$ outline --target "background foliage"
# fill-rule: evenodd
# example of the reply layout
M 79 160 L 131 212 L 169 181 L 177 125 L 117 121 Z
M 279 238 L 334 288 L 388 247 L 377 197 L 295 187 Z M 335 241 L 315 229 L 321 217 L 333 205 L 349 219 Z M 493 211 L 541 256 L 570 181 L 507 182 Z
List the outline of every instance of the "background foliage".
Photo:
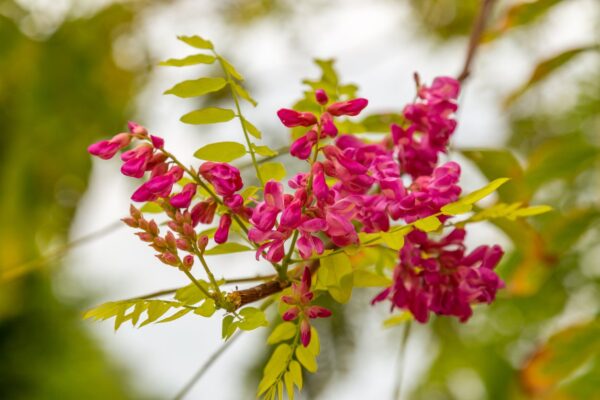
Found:
M 598 136 L 600 129 L 600 71 L 597 35 L 587 46 L 569 49 L 531 64 L 531 77 L 503 101 L 511 125 L 505 149 L 464 148 L 458 150 L 487 178 L 512 177 L 511 184 L 500 188 L 498 201 L 509 203 L 519 201 L 551 204 L 556 211 L 528 222 L 496 222 L 497 228 L 511 240 L 513 247 L 499 270 L 509 286 L 495 304 L 466 326 L 440 317 L 432 325 L 429 347 L 438 351 L 410 399 L 508 399 L 529 398 L 600 399 L 597 377 L 600 370 L 598 267 L 596 260 L 599 253 Z M 0 247 L 2 280 L 0 290 L 0 398 L 14 399 L 83 398 L 139 398 L 129 392 L 125 378 L 89 338 L 79 321 L 80 304 L 66 304 L 56 299 L 46 267 L 56 267 L 60 260 L 42 264 L 28 262 L 64 243 L 77 201 L 86 188 L 90 163 L 83 149 L 102 132 L 117 132 L 131 115 L 133 98 L 142 86 L 144 59 L 136 70 L 125 70 L 114 63 L 112 38 L 131 27 L 134 12 L 141 12 L 150 2 L 137 2 L 133 6 L 112 6 L 89 15 L 68 19 L 55 31 L 33 39 L 22 26 L 29 12 L 8 1 L 2 3 L 5 16 L 0 16 L 0 108 L 3 144 L 0 148 Z M 335 376 L 343 374 L 354 349 L 353 321 L 362 319 L 370 308 L 343 310 L 328 304 L 335 317 L 318 325 L 321 343 L 320 374 L 306 378 L 307 398 L 318 398 Z M 410 2 L 424 33 L 443 47 L 468 34 L 479 5 L 477 1 L 431 0 Z M 562 2 L 547 0 L 528 2 L 499 3 L 480 56 L 498 40 L 511 37 L 526 49 L 540 23 Z M 239 0 L 222 2 L 222 18 L 240 27 L 268 18 L 285 18 L 296 9 L 286 1 Z M 566 81 L 573 94 L 562 104 L 554 85 L 558 79 Z M 265 360 L 256 360 L 256 367 L 248 371 L 249 387 L 255 387 Z M 594 63 L 596 73 L 577 74 L 576 65 L 582 61 Z M 558 98 L 558 103 L 548 103 L 548 97 Z M 598 5 L 589 12 L 599 14 Z M 401 328 L 395 328 L 400 342 Z

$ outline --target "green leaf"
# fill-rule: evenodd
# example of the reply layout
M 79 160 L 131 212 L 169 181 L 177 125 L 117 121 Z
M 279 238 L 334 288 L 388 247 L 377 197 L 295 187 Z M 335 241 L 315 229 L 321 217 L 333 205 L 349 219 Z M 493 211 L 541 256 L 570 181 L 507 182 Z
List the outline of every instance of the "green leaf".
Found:
M 184 98 L 196 97 L 221 90 L 227 83 L 223 78 L 216 78 L 206 77 L 193 80 L 187 80 L 177 84 L 163 93 L 164 94 L 172 94 L 179 97 Z
M 243 81 L 244 80 L 243 76 L 239 73 L 231 63 L 223 57 L 219 55 L 219 58 L 222 63 L 225 70 L 228 74 L 232 76 L 239 81 Z
M 165 314 L 173 305 L 165 301 L 155 300 L 149 300 L 148 303 L 149 303 L 147 311 L 148 318 L 139 326 L 142 327 L 153 322 L 157 320 Z
M 117 315 L 123 306 L 122 302 L 108 302 L 91 309 L 84 313 L 83 317 L 84 319 L 105 320 L 113 317 Z
M 433 215 L 418 220 L 412 223 L 416 228 L 424 232 L 431 232 L 436 230 L 443 224 L 439 220 L 437 216 Z
M 283 322 L 276 327 L 267 339 L 267 344 L 273 344 L 290 339 L 296 335 L 297 327 L 294 323 L 290 322 Z
M 289 365 L 289 371 L 291 375 L 292 379 L 294 383 L 298 388 L 300 390 L 302 389 L 303 385 L 303 381 L 302 370 L 300 365 L 297 361 L 293 360 L 292 360 Z
M 317 371 L 318 367 L 315 356 L 306 348 L 300 345 L 296 349 L 295 353 L 297 360 L 301 363 L 304 368 L 310 372 L 314 373 Z
M 239 96 L 250 103 L 255 107 L 256 107 L 258 103 L 251 96 L 246 90 L 244 87 L 234 82 L 233 81 L 232 86 L 233 88 L 237 94 Z
M 193 47 L 201 49 L 213 49 L 213 44 L 208 40 L 206 40 L 198 36 L 178 36 L 177 38 L 187 44 Z
M 186 114 L 180 118 L 181 121 L 188 124 L 210 124 L 226 122 L 231 120 L 235 117 L 235 113 L 232 110 L 213 107 L 196 110 Z
M 175 313 L 174 314 L 159 321 L 158 322 L 158 323 L 162 323 L 169 322 L 176 320 L 184 316 L 193 310 L 189 308 L 184 308 Z
M 354 275 L 353 282 L 355 287 L 386 287 L 392 283 L 390 278 L 365 270 L 358 269 L 354 271 Z
M 179 289 L 175 292 L 175 299 L 186 305 L 193 305 L 198 303 L 202 300 L 206 298 L 203 292 L 193 283 L 190 284 Z M 209 286 L 207 282 L 198 279 L 199 284 L 205 288 L 208 291 Z
M 397 250 L 401 249 L 404 245 L 404 241 L 405 231 L 391 231 L 389 232 L 381 232 L 381 237 L 383 241 L 388 247 L 392 249 Z
M 220 244 L 204 252 L 204 255 L 215 255 L 228 254 L 249 251 L 254 250 L 245 245 L 233 242 L 228 242 L 226 243 Z
M 170 59 L 163 61 L 158 64 L 161 66 L 167 66 L 180 67 L 201 64 L 212 64 L 216 59 L 213 55 L 200 54 L 191 55 L 186 57 L 182 59 Z
M 462 204 L 473 204 L 491 194 L 509 180 L 509 178 L 498 178 L 491 182 L 485 186 L 475 191 L 470 193 L 459 200 Z
M 387 319 L 383 322 L 383 327 L 385 328 L 389 328 L 397 326 L 403 324 L 412 320 L 413 318 L 411 313 L 405 311 L 391 317 Z
M 157 203 L 152 201 L 144 204 L 140 209 L 141 212 L 146 213 L 161 213 L 164 211 L 162 207 Z
M 213 143 L 203 146 L 194 153 L 194 157 L 204 160 L 219 162 L 230 162 L 246 155 L 246 147 L 242 144 L 230 141 Z
M 286 369 L 293 349 L 287 344 L 280 344 L 275 350 L 266 365 L 263 372 L 263 378 L 259 384 L 258 389 L 258 395 L 263 393 L 274 384 L 276 383 L 279 377 Z
M 510 94 L 504 101 L 504 106 L 508 107 L 519 98 L 533 86 L 545 79 L 562 66 L 580 54 L 592 50 L 596 50 L 600 48 L 599 46 L 583 46 L 566 50 L 541 61 L 535 68 L 531 74 L 528 80 Z
M 262 139 L 262 135 L 258 128 L 244 118 L 242 121 L 245 128 L 250 135 L 258 139 Z
M 267 162 L 267 163 L 260 164 L 258 168 L 261 174 L 261 175 L 265 182 L 271 180 L 280 181 L 285 178 L 286 174 L 285 168 L 283 164 L 279 162 Z
M 211 298 L 207 298 L 202 304 L 201 306 L 197 307 L 194 311 L 195 314 L 205 317 L 210 317 L 215 313 L 216 309 L 216 305 L 215 300 Z
M 553 208 L 547 205 L 538 205 L 536 206 L 532 206 L 515 210 L 511 215 L 512 218 L 516 218 L 532 216 L 539 215 L 553 210 Z
M 230 338 L 235 332 L 237 328 L 237 324 L 234 321 L 234 317 L 231 315 L 227 315 L 223 318 L 222 323 L 222 337 L 226 340 Z
M 253 143 L 252 142 L 252 147 L 255 153 L 265 157 L 271 157 L 275 156 L 279 153 L 267 146 L 258 146 Z
M 353 271 L 349 257 L 344 253 L 338 253 L 322 258 L 320 262 L 322 266 L 318 269 L 317 276 L 318 282 L 326 288 L 331 296 L 339 303 L 345 303 L 351 299 L 353 283 Z
M 318 332 L 312 325 L 311 327 L 311 339 L 309 344 L 307 347 L 308 351 L 314 355 L 315 357 L 319 355 L 320 351 L 320 341 Z
M 238 327 L 243 330 L 247 331 L 256 329 L 262 326 L 268 326 L 268 322 L 265 315 L 264 311 L 254 307 L 247 307 L 240 310 L 239 313 L 243 318 L 243 320 L 238 322 Z
M 446 215 L 454 216 L 466 213 L 472 211 L 473 205 L 469 204 L 462 203 L 459 199 L 459 201 L 447 204 L 441 208 L 441 212 Z

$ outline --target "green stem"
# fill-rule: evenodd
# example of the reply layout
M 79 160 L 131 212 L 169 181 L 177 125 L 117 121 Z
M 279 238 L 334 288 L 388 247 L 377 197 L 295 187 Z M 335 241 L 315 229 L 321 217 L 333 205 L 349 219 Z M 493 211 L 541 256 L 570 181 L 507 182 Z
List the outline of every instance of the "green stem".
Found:
M 188 277 L 199 289 L 207 298 L 212 298 L 212 295 L 203 287 L 202 286 L 191 273 L 191 272 L 184 267 L 182 267 L 183 272 L 188 276 Z
M 255 170 L 261 186 L 264 186 L 265 183 L 261 175 L 256 157 L 249 134 L 244 123 L 245 119 L 242 114 L 240 105 L 238 97 L 233 86 L 236 83 L 227 69 L 224 64 L 221 57 L 213 49 L 213 53 L 218 60 L 221 67 L 227 78 L 228 85 L 230 89 L 232 97 L 234 101 L 237 114 L 248 148 Z
M 201 251 L 194 246 L 194 249 L 205 271 L 209 278 L 220 301 L 223 301 L 224 297 L 215 278 L 207 264 L 205 260 Z

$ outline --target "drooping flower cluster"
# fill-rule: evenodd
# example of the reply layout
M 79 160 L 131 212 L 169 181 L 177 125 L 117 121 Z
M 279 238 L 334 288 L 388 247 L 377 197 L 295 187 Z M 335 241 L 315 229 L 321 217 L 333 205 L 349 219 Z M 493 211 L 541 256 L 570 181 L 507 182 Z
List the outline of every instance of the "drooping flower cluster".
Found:
M 285 321 L 292 321 L 300 318 L 300 340 L 304 347 L 308 346 L 311 340 L 311 328 L 309 320 L 317 318 L 326 318 L 331 316 L 331 311 L 323 307 L 311 304 L 314 294 L 310 289 L 311 283 L 311 272 L 307 266 L 303 272 L 301 282 L 292 284 L 290 295 L 286 295 L 282 296 L 281 301 L 291 306 L 288 310 L 283 313 L 282 318 Z
M 431 240 L 426 234 L 420 231 L 413 231 L 407 235 L 405 244 L 400 252 L 400 260 L 394 271 L 394 280 L 392 286 L 381 292 L 372 302 L 376 303 L 385 300 L 391 300 L 392 308 L 396 307 L 408 310 L 413 314 L 416 320 L 423 323 L 428 321 L 430 311 L 440 315 L 456 316 L 464 323 L 472 314 L 471 305 L 475 303 L 491 303 L 495 298 L 496 292 L 505 285 L 493 270 L 504 253 L 499 246 L 480 246 L 467 255 L 464 244 L 465 230 L 456 229 L 438 241 Z

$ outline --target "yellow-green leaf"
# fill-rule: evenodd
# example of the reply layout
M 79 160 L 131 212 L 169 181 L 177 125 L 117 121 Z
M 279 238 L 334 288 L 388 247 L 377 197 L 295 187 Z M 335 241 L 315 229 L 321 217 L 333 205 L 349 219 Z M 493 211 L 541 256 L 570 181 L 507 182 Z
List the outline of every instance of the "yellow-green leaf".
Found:
M 170 322 L 176 320 L 184 316 L 193 310 L 189 308 L 185 308 L 178 311 L 172 315 L 161 320 L 157 323 L 161 323 Z
M 552 206 L 544 205 L 539 205 L 535 206 L 532 206 L 515 210 L 509 217 L 515 218 L 533 216 L 545 213 L 553 210 Z
M 162 207 L 157 203 L 152 201 L 144 204 L 140 209 L 141 212 L 146 213 L 160 213 L 164 211 Z
M 383 327 L 386 328 L 390 328 L 407 322 L 412 320 L 413 318 L 411 313 L 407 312 L 401 312 L 401 313 L 393 316 L 387 319 L 383 322 Z
M 321 266 L 317 273 L 317 279 L 319 283 L 326 287 L 331 296 L 338 302 L 345 303 L 350 299 L 352 293 L 353 281 L 353 272 L 350 260 L 347 254 L 343 253 L 337 253 L 321 259 Z
M 227 315 L 223 318 L 222 323 L 222 337 L 227 340 L 229 338 L 234 334 L 237 328 L 237 324 L 234 321 L 234 317 L 231 315 Z
M 319 337 L 318 332 L 312 325 L 311 328 L 311 339 L 309 344 L 307 348 L 311 354 L 312 353 L 315 357 L 319 355 L 320 351 L 320 341 Z
M 287 344 L 280 344 L 275 350 L 266 365 L 263 372 L 263 378 L 259 384 L 258 391 L 258 395 L 263 393 L 275 383 L 279 377 L 287 368 L 289 359 L 292 353 L 292 348 Z
M 297 327 L 294 323 L 290 322 L 283 322 L 277 326 L 269 336 L 267 340 L 267 344 L 274 344 L 286 340 L 291 339 L 296 333 Z
M 495 191 L 501 186 L 509 180 L 509 178 L 498 178 L 491 182 L 485 186 L 475 191 L 470 193 L 459 200 L 460 203 L 467 204 L 473 204 L 491 194 Z
M 172 94 L 176 96 L 184 98 L 195 97 L 218 91 L 222 89 L 226 85 L 226 81 L 222 78 L 217 78 L 205 77 L 193 80 L 187 80 L 177 84 L 163 93 L 166 94 Z
M 194 153 L 194 157 L 204 160 L 219 162 L 230 162 L 246 155 L 246 147 L 242 144 L 231 141 L 213 143 L 203 146 Z
M 248 133 L 249 134 L 254 137 L 258 139 L 262 139 L 262 135 L 260 131 L 257 127 L 247 120 L 243 118 L 243 123 L 244 127 Z
M 196 308 L 194 312 L 196 314 L 205 317 L 210 317 L 215 313 L 216 309 L 216 305 L 215 300 L 211 298 L 207 298 L 202 304 L 202 305 Z
M 459 201 L 447 204 L 440 209 L 443 214 L 453 216 L 463 214 L 471 211 L 474 205 L 464 203 L 459 200 Z
M 213 107 L 209 107 L 202 109 L 196 110 L 186 114 L 180 118 L 181 121 L 188 124 L 210 124 L 226 122 L 231 120 L 235 117 L 235 113 L 232 110 Z
M 358 269 L 354 271 L 354 283 L 353 281 L 355 287 L 386 287 L 391 284 L 391 280 L 387 277 L 365 270 Z
M 284 375 L 284 381 L 288 398 L 288 400 L 293 400 L 294 398 L 294 385 L 293 378 L 291 372 L 287 371 Z
M 416 228 L 424 232 L 431 232 L 437 230 L 441 225 L 441 223 L 438 218 L 434 215 L 418 220 L 413 223 Z
M 239 311 L 240 316 L 244 319 L 238 322 L 238 327 L 243 330 L 249 331 L 263 326 L 267 326 L 268 324 L 264 311 L 254 307 L 247 307 Z
M 236 83 L 232 83 L 232 86 L 236 93 L 242 98 L 250 103 L 255 107 L 256 107 L 258 103 L 251 96 L 246 90 L 244 87 Z
M 204 255 L 215 255 L 235 253 L 249 251 L 253 250 L 247 246 L 238 243 L 232 242 L 228 242 L 226 243 L 220 244 L 204 252 Z
M 301 345 L 296 348 L 295 354 L 297 359 L 304 367 L 308 371 L 313 373 L 317 371 L 318 367 L 315 356 L 306 348 Z
M 279 162 L 267 162 L 259 165 L 259 170 L 263 179 L 265 182 L 269 180 L 281 181 L 286 176 L 286 172 L 285 168 L 283 164 Z
M 208 40 L 202 38 L 198 36 L 194 35 L 195 36 L 178 36 L 177 38 L 187 44 L 193 47 L 201 49 L 213 49 L 213 44 Z
M 196 55 L 191 55 L 181 59 L 170 59 L 163 61 L 158 64 L 161 66 L 167 66 L 180 67 L 201 64 L 212 64 L 216 59 L 213 55 L 199 54 L 194 54 Z
M 289 367 L 289 371 L 291 375 L 292 379 L 294 383 L 298 388 L 300 390 L 302 389 L 303 385 L 303 381 L 302 370 L 300 365 L 297 361 L 293 360 L 290 363 Z
M 386 245 L 392 249 L 397 250 L 401 249 L 404 245 L 404 237 L 407 231 L 391 231 L 389 232 L 382 232 L 381 237 L 383 241 Z
M 258 146 L 252 143 L 252 147 L 255 153 L 265 157 L 271 157 L 275 156 L 279 153 L 278 152 L 272 149 L 267 146 Z
M 223 57 L 219 56 L 220 61 L 221 61 L 226 72 L 232 76 L 236 79 L 240 81 L 244 80 L 243 76 L 239 73 L 231 63 Z
M 179 289 L 175 292 L 175 299 L 186 305 L 192 305 L 196 304 L 202 300 L 206 297 L 204 293 L 193 283 L 190 284 Z M 199 284 L 207 291 L 209 286 L 205 281 L 198 280 Z

